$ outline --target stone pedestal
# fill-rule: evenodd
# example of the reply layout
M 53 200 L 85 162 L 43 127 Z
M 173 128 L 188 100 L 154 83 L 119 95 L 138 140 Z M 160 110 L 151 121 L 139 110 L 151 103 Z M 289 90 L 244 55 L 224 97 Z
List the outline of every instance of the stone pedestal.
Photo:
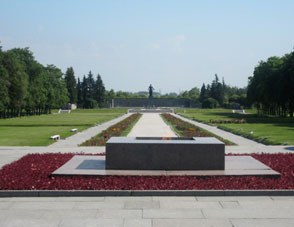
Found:
M 224 156 L 225 152 L 225 144 L 213 137 L 175 138 L 159 138 L 145 137 L 141 138 L 127 137 L 112 137 L 106 144 L 106 170 L 121 170 L 225 170 L 225 160 Z

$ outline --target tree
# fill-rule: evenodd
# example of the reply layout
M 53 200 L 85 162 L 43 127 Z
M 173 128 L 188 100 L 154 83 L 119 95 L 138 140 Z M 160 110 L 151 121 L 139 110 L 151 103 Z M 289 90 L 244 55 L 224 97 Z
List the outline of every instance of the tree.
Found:
M 202 104 L 206 98 L 206 87 L 204 83 L 203 84 L 201 88 L 199 100 Z
M 83 107 L 83 99 L 82 90 L 82 86 L 79 78 L 78 77 L 77 88 L 77 106 L 79 107 Z
M 97 78 L 95 85 L 95 99 L 97 102 L 100 108 L 104 103 L 105 101 L 105 88 L 101 77 L 98 73 Z
M 81 85 L 81 91 L 83 104 L 82 107 L 85 108 L 89 108 L 88 101 L 90 99 L 90 95 L 89 90 L 87 78 L 86 78 L 84 74 L 83 79 Z
M 284 64 L 281 69 L 282 74 L 280 84 L 283 88 L 282 92 L 281 93 L 281 99 L 284 100 L 286 105 L 288 106 L 290 117 L 293 117 L 294 113 L 294 50 L 292 53 L 288 54 L 287 54 L 283 57 L 284 63 Z
M 95 99 L 95 81 L 93 75 L 91 71 L 89 71 L 87 79 L 87 84 L 89 92 L 89 99 Z
M 27 48 L 15 48 L 5 51 L 0 48 L 0 117 L 4 118 L 11 117 L 21 116 L 25 114 L 29 115 L 34 114 L 48 113 L 53 108 L 64 107 L 68 100 L 67 91 L 61 70 L 52 65 L 45 67 L 36 61 L 31 51 Z
M 13 113 L 13 115 L 20 116 L 21 116 L 21 111 L 24 105 L 24 102 L 27 94 L 28 82 L 28 76 L 24 70 L 24 67 L 16 54 L 11 51 L 7 51 L 4 56 L 3 63 L 4 66 L 8 72 L 9 76 L 9 82 L 10 86 L 8 91 L 10 100 L 10 107 Z
M 253 76 L 249 78 L 248 88 L 247 93 L 247 101 L 250 105 L 254 104 L 258 109 L 260 111 L 267 114 L 288 116 L 288 114 L 293 118 L 294 106 L 294 50 L 292 53 L 284 55 L 282 58 L 276 56 L 268 58 L 266 61 L 260 61 L 254 70 Z
M 212 83 L 211 86 L 211 97 L 218 101 L 219 104 L 222 105 L 223 105 L 224 101 L 224 90 L 222 85 L 219 81 L 218 75 L 216 74 L 215 73 L 215 78 Z
M 76 80 L 74 75 L 74 71 L 72 67 L 68 67 L 70 68 L 67 68 L 64 79 L 65 79 L 66 84 L 68 92 L 69 92 L 69 99 L 70 103 L 77 103 L 77 85 Z
M 9 103 L 9 87 L 10 85 L 9 80 L 9 76 L 8 72 L 4 67 L 2 64 L 3 56 L 4 58 L 3 53 L 1 47 L 0 48 L 0 114 L 1 112 L 4 118 L 5 116 L 5 109 L 8 107 Z

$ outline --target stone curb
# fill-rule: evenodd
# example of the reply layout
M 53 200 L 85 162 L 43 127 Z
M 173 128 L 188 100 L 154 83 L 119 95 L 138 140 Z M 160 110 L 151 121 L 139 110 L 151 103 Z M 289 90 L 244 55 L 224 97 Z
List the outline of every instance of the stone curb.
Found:
M 79 197 L 110 196 L 294 196 L 294 190 L 36 190 L 32 191 L 28 190 L 2 190 L 0 193 L 0 197 Z

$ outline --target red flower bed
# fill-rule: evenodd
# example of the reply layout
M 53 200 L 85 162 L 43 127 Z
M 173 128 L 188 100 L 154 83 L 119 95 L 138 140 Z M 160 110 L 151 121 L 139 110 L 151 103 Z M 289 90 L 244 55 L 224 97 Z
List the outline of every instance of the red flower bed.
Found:
M 87 177 L 83 176 L 50 176 L 51 173 L 69 160 L 74 154 L 59 154 L 47 153 L 45 154 L 30 154 L 11 164 L 7 165 L 0 170 L 0 190 L 92 190 L 194 190 L 198 190 L 213 189 L 217 190 L 230 189 L 294 189 L 294 154 L 252 154 L 253 157 L 259 160 L 282 174 L 280 178 L 246 177 L 204 177 L 182 176 L 91 176 Z
M 113 125 L 105 130 L 104 130 L 99 134 L 95 136 L 81 144 L 81 146 L 105 146 L 106 143 L 110 138 L 115 136 L 119 136 L 133 124 L 141 115 L 139 114 L 132 114 L 131 116 L 121 121 L 114 125 Z
M 214 137 L 220 140 L 227 145 L 233 145 L 235 144 L 228 140 L 227 140 L 208 131 L 189 123 L 171 115 L 172 114 L 162 114 L 162 117 L 167 121 L 174 127 L 175 127 L 177 131 L 185 137 Z

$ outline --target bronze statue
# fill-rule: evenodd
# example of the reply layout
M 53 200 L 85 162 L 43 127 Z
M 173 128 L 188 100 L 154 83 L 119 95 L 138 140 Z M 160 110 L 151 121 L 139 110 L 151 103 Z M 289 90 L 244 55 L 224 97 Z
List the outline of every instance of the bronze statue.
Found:
M 149 89 L 148 87 L 149 93 L 149 98 L 152 98 L 153 96 L 153 91 L 154 89 L 150 83 Z

